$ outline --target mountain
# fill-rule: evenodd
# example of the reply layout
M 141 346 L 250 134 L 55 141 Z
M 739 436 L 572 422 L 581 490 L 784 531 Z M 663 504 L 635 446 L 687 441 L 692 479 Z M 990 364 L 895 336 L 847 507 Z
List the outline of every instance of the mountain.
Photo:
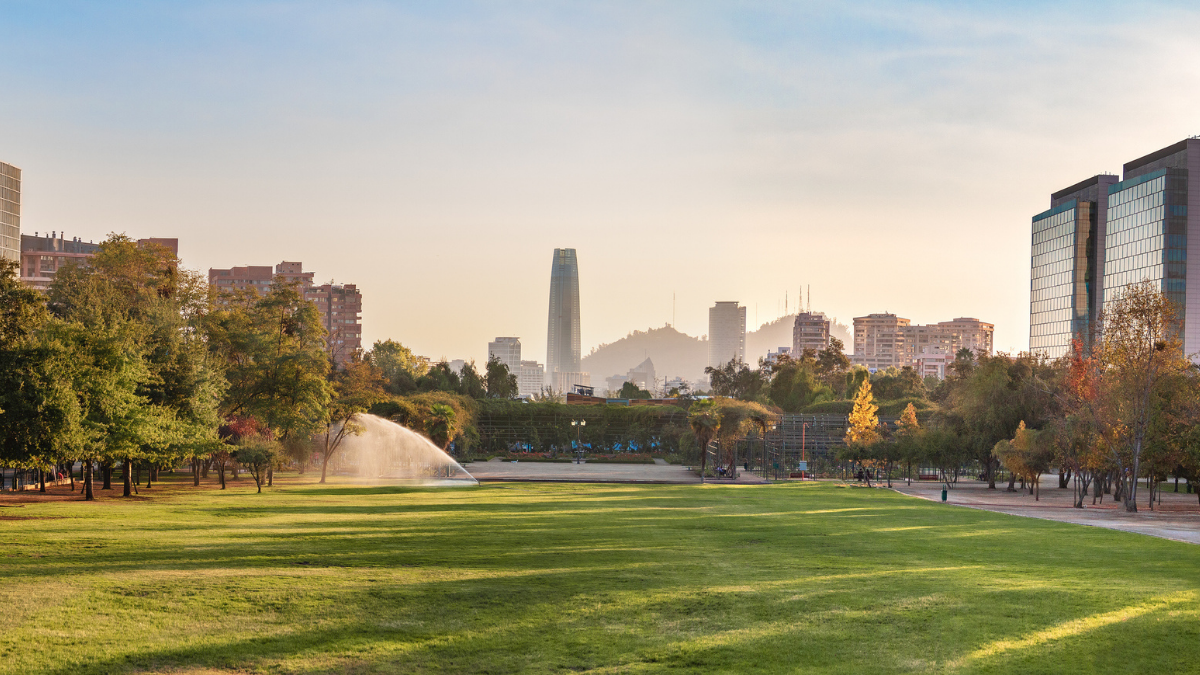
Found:
M 678 331 L 668 324 L 660 328 L 651 328 L 644 331 L 635 330 L 616 342 L 598 345 L 582 361 L 582 369 L 590 374 L 594 387 L 603 387 L 605 378 L 615 375 L 624 375 L 649 357 L 653 362 L 657 376 L 661 378 L 681 377 L 690 381 L 707 380 L 703 370 L 708 364 L 708 342 L 706 338 L 693 337 Z M 768 351 L 791 346 L 795 315 L 790 313 L 747 333 L 746 362 L 752 367 L 757 367 L 758 359 L 766 356 Z M 846 326 L 832 319 L 831 333 L 843 340 L 848 352 L 851 345 Z
M 582 370 L 591 373 L 593 386 L 602 387 L 604 378 L 616 375 L 624 375 L 647 358 L 653 361 L 657 376 L 668 378 L 678 376 L 688 380 L 703 379 L 708 356 L 708 340 L 687 335 L 666 324 L 664 327 L 632 332 L 625 337 L 613 343 L 601 344 L 582 359 Z

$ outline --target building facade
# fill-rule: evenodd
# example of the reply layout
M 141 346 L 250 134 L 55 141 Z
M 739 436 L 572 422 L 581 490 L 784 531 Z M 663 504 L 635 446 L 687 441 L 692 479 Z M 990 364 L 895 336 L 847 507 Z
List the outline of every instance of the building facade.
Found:
M 495 358 L 508 367 L 510 374 L 517 374 L 521 364 L 521 344 L 518 337 L 498 337 L 488 344 L 488 360 Z
M 575 372 L 563 371 L 559 371 L 546 374 L 551 380 L 550 386 L 554 392 L 563 394 L 573 392 L 577 386 L 591 387 L 591 378 L 589 373 L 576 371 Z
M 1188 243 L 1200 235 L 1200 138 L 1189 138 L 1124 164 L 1122 176 L 1100 175 L 1052 195 L 1050 210 L 1033 218 L 1031 268 L 1030 349 L 1055 357 L 1067 353 L 1072 339 L 1078 336 L 1086 346 L 1102 329 L 1103 312 L 1132 284 L 1149 281 L 1177 305 L 1185 355 L 1200 354 L 1200 256 L 1187 257 Z
M 746 328 L 746 307 L 739 306 L 738 301 L 718 301 L 709 310 L 709 356 L 708 365 L 717 368 L 733 360 L 744 362 L 745 358 Z
M 316 305 L 322 325 L 326 328 L 327 352 L 334 363 L 340 366 L 348 362 L 362 347 L 362 296 L 355 284 L 314 284 L 314 272 L 304 271 L 302 262 L 283 261 L 273 268 L 269 266 L 247 266 L 224 269 L 209 268 L 209 283 L 221 292 L 231 292 L 251 290 L 262 296 L 270 289 L 276 278 L 281 278 L 284 282 L 297 284 L 304 298 Z
M 1104 248 L 1109 187 L 1117 182 L 1117 176 L 1102 173 L 1051 195 L 1051 208 L 1033 217 L 1032 229 L 1030 339 L 1030 351 L 1039 351 L 1056 358 L 1067 353 L 1075 336 L 1090 340 L 1091 319 L 1099 313 L 1102 295 Z
M 64 234 L 54 231 L 49 235 L 40 235 L 36 232 L 32 235 L 22 235 L 20 242 L 20 278 L 26 285 L 39 290 L 47 290 L 59 270 L 69 264 L 87 264 L 87 260 L 94 256 L 101 246 L 92 242 L 83 242 L 81 238 L 75 237 L 67 239 Z M 178 238 L 150 238 L 137 240 L 139 246 L 156 245 L 164 247 L 175 257 L 178 252 Z
M 575 249 L 555 249 L 552 260 L 551 280 L 549 298 L 546 376 L 550 385 L 557 391 L 569 391 L 568 387 L 560 389 L 554 373 L 579 373 L 581 368 L 581 354 L 578 262 Z
M 790 352 L 798 358 L 808 349 L 819 352 L 827 348 L 830 342 L 830 321 L 822 312 L 801 312 L 796 315 L 793 328 L 793 342 Z
M 916 366 L 922 354 L 939 353 L 953 355 L 963 348 L 975 353 L 992 354 L 994 346 L 994 325 L 967 316 L 928 325 L 913 325 L 910 320 L 886 313 L 854 318 L 854 353 L 851 359 L 852 363 L 865 366 L 872 371 L 892 367 Z
M 857 365 L 862 365 L 873 371 L 894 366 L 909 365 L 905 331 L 901 330 L 910 326 L 910 320 L 890 313 L 881 313 L 854 318 L 854 348 L 851 362 Z
M 21 169 L 0 161 L 0 259 L 20 263 L 21 259 L 20 210 L 21 178 Z
M 518 394 L 522 397 L 529 397 L 541 394 L 545 386 L 544 365 L 535 361 L 521 360 L 517 373 L 518 381 Z

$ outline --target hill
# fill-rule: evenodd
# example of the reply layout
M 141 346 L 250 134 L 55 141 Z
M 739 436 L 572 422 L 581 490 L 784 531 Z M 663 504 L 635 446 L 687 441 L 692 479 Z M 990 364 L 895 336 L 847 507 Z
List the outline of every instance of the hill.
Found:
M 692 380 L 703 378 L 708 356 L 708 340 L 686 335 L 668 324 L 660 328 L 652 328 L 645 331 L 633 331 L 617 342 L 598 345 L 582 360 L 582 369 L 591 374 L 593 385 L 602 386 L 604 378 L 614 375 L 622 375 L 648 358 L 652 359 L 658 377 L 681 377 Z

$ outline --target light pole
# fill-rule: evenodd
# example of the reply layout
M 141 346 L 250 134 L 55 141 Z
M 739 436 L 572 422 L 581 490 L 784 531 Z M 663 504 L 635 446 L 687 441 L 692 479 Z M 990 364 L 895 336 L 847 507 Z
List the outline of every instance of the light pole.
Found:
M 577 440 L 576 463 L 578 464 L 582 463 L 583 453 L 583 448 L 581 440 L 581 431 L 583 426 L 586 426 L 586 420 L 583 419 L 579 420 L 572 420 L 571 425 L 577 429 Z
M 802 461 L 805 465 L 805 471 L 801 471 L 801 479 L 804 480 L 804 473 L 807 472 L 806 447 L 806 430 L 810 423 L 806 422 L 802 422 Z

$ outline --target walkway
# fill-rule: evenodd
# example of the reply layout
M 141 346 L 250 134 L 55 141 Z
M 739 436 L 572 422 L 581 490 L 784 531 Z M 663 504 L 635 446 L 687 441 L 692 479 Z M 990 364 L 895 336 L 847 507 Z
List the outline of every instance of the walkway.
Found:
M 1139 513 L 1129 514 L 1107 494 L 1102 505 L 1092 506 L 1090 497 L 1085 500 L 1085 509 L 1075 509 L 1072 504 L 1072 489 L 1058 489 L 1057 476 L 1043 476 L 1039 502 L 1026 492 L 1007 493 L 1005 485 L 998 485 L 995 490 L 988 490 L 985 483 L 974 481 L 961 482 L 949 491 L 948 502 L 955 505 L 1021 516 L 1101 527 L 1191 543 L 1200 544 L 1200 505 L 1195 494 L 1179 493 L 1172 492 L 1173 484 L 1164 484 L 1162 509 L 1157 503 L 1154 511 L 1149 511 L 1145 503 L 1143 488 L 1139 488 Z M 914 483 L 910 488 L 901 481 L 893 481 L 893 488 L 898 492 L 934 501 L 940 501 L 942 484 L 933 482 Z

